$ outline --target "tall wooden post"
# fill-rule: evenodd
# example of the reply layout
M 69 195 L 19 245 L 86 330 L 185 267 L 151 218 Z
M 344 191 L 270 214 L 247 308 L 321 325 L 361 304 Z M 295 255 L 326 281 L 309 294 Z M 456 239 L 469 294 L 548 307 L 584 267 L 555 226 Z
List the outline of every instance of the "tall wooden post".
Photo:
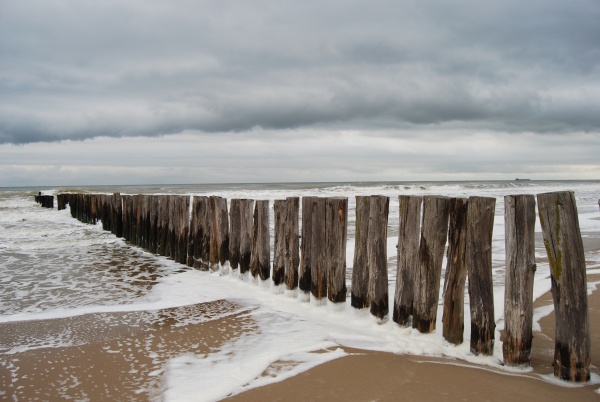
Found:
M 488 197 L 470 197 L 468 201 L 466 258 L 467 269 L 469 280 L 468 285 L 470 304 L 471 324 L 470 349 L 473 354 L 493 355 L 495 320 L 494 315 L 492 269 L 492 236 L 496 199 Z
M 150 227 L 149 234 L 149 251 L 154 254 L 158 253 L 157 252 L 158 223 L 160 209 L 159 204 L 160 200 L 159 196 L 155 195 L 151 195 L 150 201 L 149 222 Z
M 138 246 L 140 246 L 142 239 L 142 196 L 138 194 L 133 196 L 133 205 L 135 218 L 133 228 L 134 226 L 134 234 L 132 243 Z
M 269 223 L 269 200 L 257 200 L 255 204 L 254 217 L 254 224 L 252 244 L 252 249 L 250 267 L 250 271 L 254 277 L 258 277 L 265 282 L 270 276 L 270 246 Z
M 129 211 L 129 204 L 131 196 L 129 195 L 124 195 L 122 196 L 123 208 L 123 237 L 128 241 L 130 240 L 130 236 L 129 229 L 130 228 L 129 219 L 130 212 Z
M 286 211 L 284 243 L 285 243 L 285 256 L 284 281 L 288 289 L 291 290 L 298 288 L 298 274 L 300 258 L 299 253 L 299 197 L 288 197 L 286 200 L 287 206 Z
M 299 247 L 299 229 L 298 225 L 299 197 L 289 197 L 284 200 L 276 200 L 274 204 L 274 225 L 275 231 L 274 252 L 273 271 L 272 278 L 274 285 L 286 283 L 288 289 L 296 289 L 298 281 Z
M 159 218 L 158 232 L 157 243 L 157 254 L 165 256 L 166 254 L 168 237 L 169 223 L 169 209 L 170 197 L 166 195 L 160 195 L 159 211 L 160 209 Z
M 302 197 L 302 231 L 301 256 L 299 270 L 299 288 L 301 292 L 308 293 L 311 289 L 311 260 L 311 254 L 313 211 L 312 207 L 313 201 L 316 197 Z
M 464 290 L 467 273 L 465 258 L 466 247 L 467 217 L 468 200 L 463 198 L 452 198 L 450 202 L 450 213 L 448 235 L 448 242 L 447 261 L 443 297 L 443 315 L 442 319 L 443 327 L 443 337 L 449 342 L 457 345 L 463 343 L 464 325 Z
M 395 294 L 394 300 L 393 321 L 404 326 L 409 325 L 410 316 L 413 314 L 413 308 L 415 288 L 415 283 L 418 271 L 418 255 L 421 225 L 421 214 L 422 196 L 403 195 L 399 197 L 399 234 L 397 252 L 397 270 Z
M 413 308 L 413 327 L 424 333 L 435 331 L 439 297 L 441 272 L 448 228 L 448 216 L 450 200 L 448 197 L 432 196 L 425 196 L 423 200 L 423 214 L 421 236 L 419 248 L 419 268 L 417 286 L 415 290 L 415 298 Z
M 113 224 L 112 233 L 119 237 L 123 237 L 123 230 L 122 225 L 123 219 L 122 198 L 120 193 L 117 192 L 113 194 Z
M 370 196 L 356 196 L 355 231 L 355 244 L 352 273 L 351 294 L 351 306 L 360 309 L 370 307 L 369 292 L 368 294 L 369 284 L 369 273 L 368 256 L 367 252 L 370 209 Z
M 389 197 L 376 195 L 378 196 L 371 196 L 370 203 L 368 238 L 367 252 L 369 271 L 369 282 L 368 291 L 370 303 L 370 310 L 371 314 L 380 319 L 385 320 L 389 313 L 388 288 L 387 257 L 387 229 L 389 210 Z
M 209 260 L 211 269 L 217 269 L 219 264 L 224 265 L 229 259 L 229 229 L 227 209 L 227 202 L 225 198 L 214 196 L 209 196 L 210 220 L 210 253 Z
M 533 306 L 533 292 L 534 274 L 536 269 L 535 258 L 535 199 L 533 195 L 508 195 L 504 197 L 505 209 L 505 248 L 506 262 L 505 285 L 505 301 L 504 305 L 505 327 L 502 342 L 503 357 L 505 365 L 529 365 L 531 359 Z
M 240 239 L 240 249 L 239 270 L 240 274 L 244 274 L 250 270 L 250 266 L 252 250 L 253 220 L 254 200 L 248 199 L 244 199 L 239 202 L 240 216 L 240 220 L 241 224 L 240 229 L 241 234 Z
M 285 242 L 284 238 L 285 234 L 285 225 L 286 211 L 287 204 L 285 200 L 274 200 L 274 254 L 272 278 L 274 286 L 280 285 L 283 281 L 285 269 Z
M 327 271 L 325 262 L 326 254 L 326 250 L 325 246 L 326 240 L 325 226 L 326 210 L 326 198 L 314 197 L 312 205 L 312 228 L 310 252 L 311 254 L 311 293 L 315 301 L 319 301 L 327 297 Z
M 144 193 L 141 197 L 141 231 L 140 229 L 141 236 L 141 240 L 139 246 L 147 250 L 149 250 L 150 220 L 151 196 Z
M 229 229 L 230 237 L 229 247 L 230 261 L 230 267 L 233 269 L 239 269 L 241 235 L 241 220 L 240 199 L 231 199 L 230 204 L 229 217 L 230 231 Z
M 187 262 L 187 248 L 190 219 L 189 220 L 190 212 L 189 210 L 190 206 L 190 197 L 186 195 L 178 196 L 177 233 L 177 248 L 175 261 L 184 264 Z
M 577 208 L 574 192 L 564 192 L 537 194 L 539 215 L 546 249 L 551 269 L 552 293 L 556 319 L 556 334 L 554 359 L 553 363 L 555 376 L 567 381 L 584 382 L 590 380 L 590 335 L 585 257 L 578 219 Z
M 209 198 L 205 196 L 194 196 L 192 202 L 192 216 L 190 225 L 190 229 L 188 241 L 188 258 L 187 265 L 196 268 L 207 270 L 209 267 L 210 239 L 210 226 L 209 203 Z
M 348 198 L 327 198 L 326 203 L 326 250 L 327 280 L 328 298 L 331 302 L 338 303 L 345 302 L 347 293 L 346 282 L 346 254 L 347 232 Z

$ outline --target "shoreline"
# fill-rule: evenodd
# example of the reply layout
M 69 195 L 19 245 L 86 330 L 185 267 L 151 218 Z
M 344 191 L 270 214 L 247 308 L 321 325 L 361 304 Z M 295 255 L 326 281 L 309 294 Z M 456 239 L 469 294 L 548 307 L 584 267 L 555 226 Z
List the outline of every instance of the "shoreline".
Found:
M 240 305 L 227 299 L 164 309 L 95 313 L 62 318 L 0 322 L 0 399 L 102 399 L 161 400 L 168 396 L 168 365 L 177 357 L 179 362 L 216 353 L 225 345 L 249 334 L 254 335 L 261 333 L 261 327 L 248 312 L 254 307 Z M 596 288 L 588 298 L 592 352 L 592 382 L 572 387 L 553 378 L 552 359 L 554 351 L 554 312 L 538 319 L 541 331 L 534 331 L 531 370 L 498 369 L 492 365 L 482 365 L 451 357 L 435 357 L 366 350 L 337 345 L 314 353 L 337 351 L 334 359 L 278 382 L 257 386 L 273 380 L 272 370 L 289 362 L 279 360 L 271 362 L 257 381 L 253 381 L 249 390 L 246 386 L 233 387 L 235 394 L 223 399 L 244 401 L 263 400 L 317 400 L 322 399 L 373 400 L 447 400 L 466 399 L 509 400 L 526 397 L 539 400 L 561 400 L 565 399 L 598 400 L 600 375 L 593 363 L 600 362 L 600 293 Z M 594 259 L 588 262 L 588 283 L 600 283 L 600 259 L 595 257 L 600 251 L 600 233 L 582 233 L 586 255 L 594 254 Z M 553 300 L 549 292 L 535 300 L 534 309 L 546 310 Z M 203 399 L 201 394 L 190 393 L 188 400 Z M 494 359 L 501 359 L 502 355 L 496 352 Z M 18 345 L 27 345 L 27 349 L 20 350 Z

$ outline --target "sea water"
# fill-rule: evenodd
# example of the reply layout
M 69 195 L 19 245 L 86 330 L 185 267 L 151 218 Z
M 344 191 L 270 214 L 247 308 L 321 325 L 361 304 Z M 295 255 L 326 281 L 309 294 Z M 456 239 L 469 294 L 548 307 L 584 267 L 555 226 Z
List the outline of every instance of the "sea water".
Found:
M 95 312 L 153 311 L 158 309 L 226 299 L 246 307 L 261 329 L 249 333 L 208 354 L 187 353 L 171 358 L 161 370 L 164 377 L 162 396 L 168 400 L 182 400 L 192 395 L 211 400 L 290 377 L 326 361 L 344 356 L 344 347 L 420 355 L 456 357 L 468 362 L 501 368 L 502 353 L 499 332 L 503 328 L 504 286 L 504 196 L 511 194 L 532 194 L 568 190 L 575 191 L 582 237 L 598 238 L 600 231 L 600 213 L 598 207 L 600 181 L 495 181 L 491 182 L 446 182 L 308 183 L 126 186 L 88 186 L 73 188 L 0 188 L 0 322 L 69 317 Z M 390 306 L 392 306 L 395 286 L 399 216 L 398 195 L 441 195 L 453 197 L 484 196 L 497 198 L 492 245 L 496 338 L 494 355 L 490 357 L 473 356 L 469 350 L 469 330 L 465 331 L 465 342 L 457 347 L 445 342 L 441 334 L 441 289 L 436 332 L 423 335 L 413 329 L 400 327 L 391 321 L 379 322 L 366 312 L 351 308 L 349 301 L 341 305 L 307 303 L 295 292 L 282 292 L 267 281 L 240 280 L 236 271 L 206 272 L 190 269 L 171 260 L 151 254 L 103 230 L 100 225 L 84 224 L 72 218 L 68 210 L 44 209 L 35 204 L 33 196 L 40 190 L 46 195 L 66 191 L 82 191 L 94 193 L 215 195 L 227 198 L 250 198 L 270 201 L 271 242 L 273 242 L 273 200 L 294 196 L 348 197 L 347 285 L 350 290 L 354 248 L 355 196 L 376 194 L 390 197 L 387 250 Z M 538 297 L 550 289 L 550 274 L 548 264 L 538 263 L 534 285 L 534 296 Z M 65 346 L 74 340 L 64 337 L 19 345 L 19 349 Z M 588 272 L 600 271 L 600 253 L 587 252 Z M 546 257 L 543 244 L 536 244 L 536 259 Z M 468 295 L 465 295 L 465 328 L 469 329 Z M 0 338 L 0 354 L 11 352 Z M 550 311 L 546 309 L 537 312 L 536 319 Z M 538 220 L 535 232 L 541 232 Z M 588 283 L 591 292 L 596 283 Z M 187 317 L 192 321 L 200 317 Z

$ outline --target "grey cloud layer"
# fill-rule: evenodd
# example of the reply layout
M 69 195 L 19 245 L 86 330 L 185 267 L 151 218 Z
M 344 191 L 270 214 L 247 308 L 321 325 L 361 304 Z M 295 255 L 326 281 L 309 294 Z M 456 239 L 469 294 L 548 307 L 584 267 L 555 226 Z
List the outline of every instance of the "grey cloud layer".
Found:
M 511 132 L 600 131 L 600 4 L 596 0 L 567 2 L 559 1 L 454 2 L 380 1 L 293 1 L 271 0 L 216 2 L 203 1 L 149 2 L 42 1 L 0 2 L 0 143 L 22 143 L 107 136 L 158 135 L 193 130 L 208 132 L 245 131 L 257 126 L 269 129 L 312 127 L 363 128 L 445 125 Z

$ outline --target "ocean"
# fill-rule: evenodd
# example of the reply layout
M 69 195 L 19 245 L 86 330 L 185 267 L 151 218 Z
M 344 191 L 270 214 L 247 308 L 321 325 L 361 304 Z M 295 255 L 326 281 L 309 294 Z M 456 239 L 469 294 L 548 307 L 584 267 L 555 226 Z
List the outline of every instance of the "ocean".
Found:
M 120 356 L 131 364 L 128 373 L 137 376 L 130 393 L 148 399 L 181 400 L 215 400 L 252 388 L 288 378 L 322 363 L 346 355 L 342 347 L 430 356 L 446 356 L 503 370 L 517 370 L 503 367 L 499 332 L 503 327 L 504 273 L 504 195 L 531 194 L 568 190 L 575 192 L 582 236 L 584 240 L 600 238 L 600 181 L 474 181 L 470 182 L 395 182 L 157 185 L 8 188 L 0 188 L 0 365 L 5 387 L 0 387 L 0 399 L 24 399 L 27 393 L 9 385 L 27 382 L 17 361 L 22 354 L 87 346 L 97 341 L 98 331 L 109 333 L 115 326 L 135 327 L 144 334 L 154 326 L 166 325 L 177 331 L 233 321 L 214 331 L 222 337 L 211 341 L 199 333 L 169 345 L 148 341 L 152 337 L 141 335 L 146 341 L 136 346 L 117 342 L 100 350 Z M 473 356 L 469 350 L 469 295 L 465 294 L 465 342 L 458 346 L 448 344 L 441 335 L 441 299 L 438 309 L 437 330 L 430 334 L 421 334 L 410 328 L 398 327 L 391 319 L 381 324 L 366 312 L 350 308 L 349 291 L 347 303 L 322 305 L 301 301 L 296 293 L 274 288 L 270 281 L 239 280 L 236 271 L 216 272 L 199 271 L 149 253 L 103 230 L 101 224 L 89 225 L 72 218 L 68 210 L 43 209 L 33 201 L 38 191 L 48 195 L 72 191 L 96 193 L 218 195 L 227 199 L 244 198 L 270 201 L 271 242 L 273 242 L 273 200 L 294 196 L 348 197 L 347 285 L 350 289 L 354 249 L 355 196 L 376 194 L 390 197 L 387 249 L 390 307 L 393 303 L 396 271 L 399 212 L 398 195 L 441 195 L 453 197 L 486 196 L 496 198 L 492 251 L 496 332 L 494 356 Z M 93 399 L 93 391 L 81 385 L 86 380 L 70 372 L 69 379 L 46 383 L 58 396 Z M 534 297 L 538 297 L 550 290 L 550 274 L 543 245 L 539 240 L 536 249 L 537 270 L 535 274 Z M 586 253 L 588 272 L 600 271 L 600 255 L 597 250 Z M 42 322 L 57 322 L 53 330 L 25 330 Z M 150 363 L 143 367 L 138 356 L 145 356 Z M 38 381 L 22 387 L 42 387 Z M 535 320 L 548 312 L 537 311 Z M 535 232 L 542 233 L 538 220 Z M 590 291 L 598 284 L 588 283 Z M 89 323 L 84 317 L 95 317 Z

